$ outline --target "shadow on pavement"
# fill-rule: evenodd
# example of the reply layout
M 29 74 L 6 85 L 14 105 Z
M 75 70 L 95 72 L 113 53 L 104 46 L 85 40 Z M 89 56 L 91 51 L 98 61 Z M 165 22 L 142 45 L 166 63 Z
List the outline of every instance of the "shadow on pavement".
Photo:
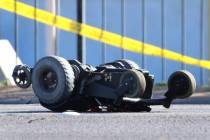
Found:
M 13 92 L 15 91 L 9 92 L 11 91 L 5 92 L 0 91 L 0 104 L 35 104 L 39 103 L 38 99 L 37 98 L 31 90 L 27 90 L 29 91 L 21 91 Z M 174 101 L 174 104 L 210 104 L 210 92 L 202 92 L 200 93 L 195 93 L 192 97 L 185 99 L 178 99 Z M 160 98 L 162 95 L 163 91 L 159 92 L 154 92 L 154 98 Z
M 2 114 L 10 114 L 23 113 L 30 113 L 28 114 L 32 113 L 36 114 L 45 113 L 54 113 L 51 111 L 4 111 L 6 112 L 2 111 L 4 112 L 0 112 Z

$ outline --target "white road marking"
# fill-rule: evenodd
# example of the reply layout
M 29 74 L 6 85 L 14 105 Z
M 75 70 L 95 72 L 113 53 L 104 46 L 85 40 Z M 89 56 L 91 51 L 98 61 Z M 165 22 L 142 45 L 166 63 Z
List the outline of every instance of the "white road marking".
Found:
M 76 112 L 64 112 L 61 114 L 72 116 L 77 116 L 82 115 L 80 113 Z

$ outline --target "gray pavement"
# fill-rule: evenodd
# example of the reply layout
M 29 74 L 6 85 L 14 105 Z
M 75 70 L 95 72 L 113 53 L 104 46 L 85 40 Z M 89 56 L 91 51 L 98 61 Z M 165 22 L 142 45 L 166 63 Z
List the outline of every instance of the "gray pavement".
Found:
M 210 105 L 173 105 L 170 110 L 165 109 L 160 106 L 154 107 L 152 112 L 148 113 L 80 113 L 76 112 L 54 113 L 48 111 L 37 104 L 32 104 L 28 105 L 0 105 L 0 139 L 10 140 L 19 139 L 32 140 L 51 139 L 49 140 L 70 139 L 117 139 L 124 140 L 122 139 L 155 140 L 195 140 L 209 140 L 210 136 Z
M 184 100 L 177 100 L 173 106 L 168 110 L 160 106 L 153 107 L 152 112 L 148 113 L 143 112 L 137 113 L 82 113 L 69 111 L 62 113 L 53 113 L 42 107 L 38 103 L 38 101 L 31 90 L 21 91 L 7 91 L 0 90 L 0 139 L 7 140 L 39 140 L 48 139 L 53 140 L 85 139 L 90 140 L 99 139 L 117 139 L 121 140 L 125 139 L 152 140 L 206 140 L 210 139 L 210 92 L 194 94 L 191 98 Z M 161 97 L 158 92 L 154 97 Z

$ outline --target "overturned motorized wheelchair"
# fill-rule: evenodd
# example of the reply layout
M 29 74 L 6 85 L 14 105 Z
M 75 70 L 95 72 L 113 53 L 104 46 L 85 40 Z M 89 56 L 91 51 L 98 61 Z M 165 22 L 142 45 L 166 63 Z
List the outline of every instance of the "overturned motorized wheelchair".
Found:
M 132 111 L 136 112 L 141 111 L 151 111 L 150 105 L 162 105 L 166 108 L 169 108 L 173 100 L 186 98 L 192 95 L 196 87 L 196 82 L 194 77 L 190 72 L 183 70 L 174 72 L 168 79 L 168 89 L 163 98 L 159 99 L 152 99 L 152 91 L 154 83 L 154 76 L 149 73 L 149 71 L 142 69 L 133 61 L 125 59 L 118 60 L 110 63 L 103 64 L 97 67 L 93 67 L 87 64 L 83 64 L 76 60 L 69 60 L 56 56 L 48 56 L 41 59 L 35 64 L 34 68 L 31 68 L 26 65 L 17 65 L 13 72 L 13 77 L 17 86 L 21 88 L 28 88 L 32 84 L 33 91 L 38 98 L 41 105 L 50 110 L 57 112 L 62 112 L 67 110 L 84 111 L 111 111 L 115 112 L 128 111 Z

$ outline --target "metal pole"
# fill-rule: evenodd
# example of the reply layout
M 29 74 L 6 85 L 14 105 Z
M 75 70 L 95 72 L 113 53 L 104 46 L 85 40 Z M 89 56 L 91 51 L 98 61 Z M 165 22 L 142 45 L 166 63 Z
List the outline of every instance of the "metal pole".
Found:
M 16 13 L 14 17 L 15 22 L 14 26 L 15 26 L 14 30 L 15 28 L 15 34 L 14 32 L 15 38 L 14 42 L 15 46 L 16 56 L 16 60 L 15 60 L 17 65 L 17 62 L 18 64 L 17 60 L 19 52 L 18 45 L 18 17 Z M 16 0 L 15 1 L 15 11 L 17 11 L 17 9 Z
M 125 0 L 121 0 L 121 34 L 124 38 L 125 34 Z M 121 54 L 121 56 L 124 60 L 125 56 L 125 51 L 126 50 L 122 49 Z M 121 40 L 121 47 L 123 48 L 123 37 Z
M 102 25 L 101 26 L 104 31 L 106 28 L 106 0 L 102 0 Z M 106 46 L 103 42 L 102 44 L 102 62 L 105 63 L 106 61 Z
M 208 48 L 209 54 L 208 52 L 209 56 L 208 54 L 208 59 L 210 62 L 210 3 L 208 0 L 208 19 L 209 17 L 208 22 L 208 36 L 209 40 L 208 41 Z M 209 84 L 207 85 L 210 85 L 210 70 L 209 73 L 209 79 L 208 77 Z
M 161 24 L 162 32 L 162 38 L 161 36 L 162 40 L 161 42 L 162 44 L 162 49 L 165 49 L 165 0 L 162 0 L 161 3 L 161 14 L 162 26 Z M 164 58 L 162 57 L 162 81 L 165 81 L 166 77 L 166 64 L 164 63 L 166 63 Z M 162 55 L 163 56 L 163 52 Z
M 59 47 L 58 49 L 59 43 L 58 45 L 59 41 L 58 43 L 59 37 L 59 29 L 55 28 L 55 37 L 54 41 L 55 45 L 55 54 L 58 55 L 59 55 Z M 60 14 L 60 5 L 61 1 L 59 0 L 55 0 L 55 14 L 56 16 Z
M 142 0 L 142 8 L 141 6 L 142 12 L 142 43 L 143 41 L 142 48 L 142 58 L 141 56 L 142 62 L 142 68 L 145 68 L 145 56 L 143 52 L 144 52 L 144 48 L 145 38 L 145 0 Z
M 181 29 L 182 27 L 181 32 L 181 37 L 182 47 L 181 45 L 182 49 L 181 47 L 182 55 L 185 55 L 185 42 L 186 44 L 185 39 L 186 39 L 185 36 L 185 0 L 182 0 L 182 4 L 181 19 Z M 183 62 L 182 65 L 182 69 L 186 69 L 186 66 Z
M 52 54 L 55 55 L 56 53 L 57 40 L 56 39 L 57 34 L 56 31 L 57 33 L 56 27 L 47 27 L 47 34 L 48 32 L 47 36 L 48 50 L 48 52 L 51 56 Z M 49 4 L 48 7 L 53 14 L 56 15 L 57 13 L 57 5 L 56 7 L 57 2 L 56 1 L 58 0 L 54 0 L 52 1 L 50 0 L 46 2 Z
M 77 37 L 77 58 L 80 62 L 85 63 L 86 63 L 85 54 L 86 56 L 85 51 L 86 51 L 85 48 L 86 42 L 85 38 L 79 35 Z M 80 23 L 85 23 L 85 0 L 78 0 L 77 5 L 77 21 Z
M 203 0 L 201 0 L 200 5 L 200 59 L 202 60 L 204 57 L 205 52 L 204 51 L 203 46 L 204 48 L 203 43 L 203 14 L 204 4 Z M 201 84 L 202 86 L 204 83 L 204 78 L 205 80 L 204 75 L 204 69 L 202 68 L 200 68 Z
M 38 29 L 38 24 L 36 20 L 35 20 L 34 21 L 34 48 L 35 56 L 34 61 L 35 59 L 34 64 L 38 61 L 38 44 L 37 46 L 38 42 L 38 36 L 37 38 Z M 37 0 L 34 1 L 35 11 L 34 15 L 35 19 L 36 19 L 37 14 L 37 10 L 38 4 Z

